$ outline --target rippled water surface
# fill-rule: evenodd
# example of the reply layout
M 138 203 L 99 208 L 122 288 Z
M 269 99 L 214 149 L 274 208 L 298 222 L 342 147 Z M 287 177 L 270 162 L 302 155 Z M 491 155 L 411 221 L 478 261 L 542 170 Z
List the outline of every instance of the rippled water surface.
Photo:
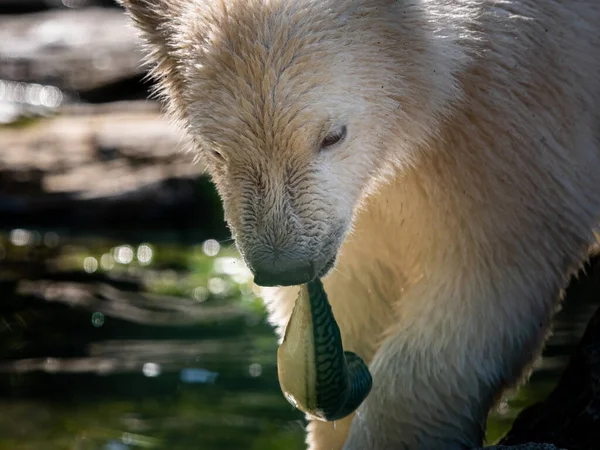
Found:
M 250 274 L 229 244 L 210 240 L 199 243 L 177 243 L 158 237 L 134 244 L 90 237 L 65 237 L 53 232 L 15 229 L 0 234 L 0 449 L 98 450 L 157 449 L 205 450 L 250 449 L 303 449 L 304 423 L 302 415 L 291 408 L 279 391 L 276 368 L 276 338 L 266 320 L 262 304 L 252 291 Z M 593 310 L 594 305 L 572 305 L 561 312 L 552 341 L 543 364 L 520 394 L 503 402 L 490 418 L 488 437 L 493 441 L 504 432 L 520 408 L 542 398 L 552 387 Z

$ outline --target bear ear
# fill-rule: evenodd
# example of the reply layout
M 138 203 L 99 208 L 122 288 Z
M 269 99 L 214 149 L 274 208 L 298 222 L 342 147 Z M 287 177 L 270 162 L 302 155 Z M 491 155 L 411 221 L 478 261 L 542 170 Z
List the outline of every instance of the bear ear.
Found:
M 157 38 L 164 37 L 163 43 L 168 42 L 168 24 L 181 12 L 182 6 L 182 0 L 115 0 L 118 4 L 125 8 L 126 12 L 131 18 L 138 29 L 144 33 L 146 39 L 152 41 L 157 41 Z
M 145 31 L 155 30 L 157 26 L 166 20 L 173 7 L 172 5 L 177 3 L 177 1 L 171 2 L 167 0 L 116 0 L 117 4 L 121 5 L 139 28 Z
M 170 114 L 175 120 L 180 120 L 184 109 L 183 104 L 183 83 L 181 75 L 178 71 L 177 50 L 174 45 L 175 25 L 184 8 L 184 2 L 189 0 L 116 0 L 118 4 L 124 7 L 128 16 L 132 19 L 133 24 L 139 31 L 144 44 L 145 62 L 151 66 L 149 75 L 157 82 L 154 91 L 167 107 Z

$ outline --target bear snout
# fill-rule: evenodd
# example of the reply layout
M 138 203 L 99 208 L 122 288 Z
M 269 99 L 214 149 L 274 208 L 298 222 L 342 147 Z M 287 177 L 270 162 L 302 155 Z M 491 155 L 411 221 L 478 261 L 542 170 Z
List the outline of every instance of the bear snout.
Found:
M 290 286 L 304 284 L 318 277 L 321 278 L 325 276 L 332 270 L 336 260 L 336 253 L 332 256 L 325 260 L 321 258 L 310 259 L 288 258 L 281 258 L 261 259 L 257 261 L 248 260 L 247 262 L 254 276 L 254 281 L 257 285 L 266 287 L 279 286 Z
M 249 235 L 240 233 L 236 238 L 236 242 L 248 267 L 254 275 L 255 284 L 266 287 L 300 285 L 325 276 L 333 269 L 343 237 L 344 230 L 341 224 L 336 224 L 329 233 L 325 233 L 321 236 L 307 236 L 301 233 L 291 233 L 288 225 L 276 227 L 262 227 L 262 233 L 254 233 L 254 239 L 245 239 Z M 275 233 L 275 230 L 287 230 L 287 233 Z
M 315 266 L 312 261 L 288 259 L 279 259 L 272 262 L 261 261 L 260 263 L 252 265 L 254 276 L 254 282 L 260 286 L 284 286 L 299 285 L 305 283 L 314 279 L 316 275 Z

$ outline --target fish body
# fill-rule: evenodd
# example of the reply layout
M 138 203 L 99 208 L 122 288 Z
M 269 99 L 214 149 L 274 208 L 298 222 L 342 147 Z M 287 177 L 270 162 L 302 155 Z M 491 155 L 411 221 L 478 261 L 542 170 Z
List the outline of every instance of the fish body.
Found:
M 294 406 L 314 419 L 325 421 L 339 420 L 355 411 L 369 393 L 372 385 L 372 377 L 364 361 L 356 353 L 344 351 L 340 331 L 335 319 L 321 280 L 317 279 L 300 286 L 300 292 L 296 301 L 281 344 L 278 350 L 278 374 L 280 386 L 287 400 Z

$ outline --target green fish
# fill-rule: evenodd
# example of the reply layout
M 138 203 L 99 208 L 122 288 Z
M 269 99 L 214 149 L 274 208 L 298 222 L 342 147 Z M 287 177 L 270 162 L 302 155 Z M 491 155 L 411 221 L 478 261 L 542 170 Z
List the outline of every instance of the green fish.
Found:
M 301 286 L 299 295 L 296 301 L 281 344 L 278 350 L 278 374 L 280 386 L 285 397 L 295 407 L 317 420 L 332 421 L 342 419 L 355 411 L 369 394 L 372 386 L 372 377 L 366 364 L 357 354 L 343 350 L 341 335 L 321 280 L 317 279 Z

